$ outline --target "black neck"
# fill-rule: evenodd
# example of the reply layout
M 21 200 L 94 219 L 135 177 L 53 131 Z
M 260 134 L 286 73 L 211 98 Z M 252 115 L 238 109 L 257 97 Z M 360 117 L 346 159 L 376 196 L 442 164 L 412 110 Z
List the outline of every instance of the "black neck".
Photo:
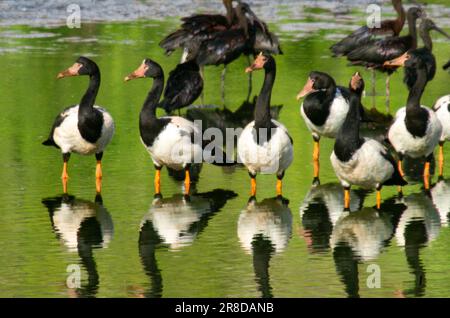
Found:
M 265 69 L 265 76 L 264 83 L 261 90 L 257 100 L 255 109 L 254 113 L 255 121 L 255 128 L 271 128 L 271 117 L 270 110 L 271 94 L 276 75 L 276 67 L 273 61 Z
M 99 70 L 97 70 L 91 74 L 90 77 L 89 85 L 87 89 L 80 102 L 79 107 L 81 111 L 92 110 L 99 88 L 101 80 L 100 74 Z
M 409 35 L 412 39 L 412 45 L 411 49 L 413 49 L 417 48 L 417 35 L 416 22 L 416 18 L 411 15 L 408 16 L 408 21 Z
M 355 93 L 351 93 L 349 100 L 349 110 L 346 116 L 346 118 L 336 138 L 337 141 L 341 141 L 346 147 L 351 148 L 351 150 L 355 150 L 359 148 L 360 138 L 359 130 L 360 126 L 360 100 L 361 96 Z
M 148 94 L 141 111 L 141 118 L 153 119 L 153 120 L 157 119 L 156 114 L 156 109 L 164 87 L 164 75 L 161 75 L 155 78 L 154 78 L 152 87 Z
M 409 92 L 409 93 L 407 101 L 407 115 L 409 109 L 412 109 L 420 107 L 420 101 L 424 90 L 427 83 L 427 77 L 426 70 L 422 68 L 421 68 L 416 71 L 417 75 L 416 81 L 414 83 Z
M 432 45 L 433 47 L 432 41 L 429 30 L 422 30 L 421 28 L 420 33 L 420 35 L 424 44 L 424 45 L 431 53 L 432 49 Z

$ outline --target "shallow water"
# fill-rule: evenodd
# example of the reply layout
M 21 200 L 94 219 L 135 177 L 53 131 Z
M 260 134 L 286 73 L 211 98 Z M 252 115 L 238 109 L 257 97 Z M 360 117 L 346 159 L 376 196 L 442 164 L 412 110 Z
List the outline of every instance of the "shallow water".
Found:
M 5 25 L 0 28 L 0 62 L 2 66 L 0 106 L 0 133 L 2 140 L 0 165 L 0 297 L 20 296 L 25 297 L 194 297 L 448 297 L 450 288 L 449 253 L 450 179 L 438 181 L 434 175 L 431 197 L 422 193 L 421 184 L 413 180 L 419 168 L 411 164 L 411 185 L 404 188 L 405 198 L 397 198 L 395 188 L 383 188 L 384 202 L 380 211 L 374 210 L 375 194 L 354 189 L 352 193 L 352 210 L 350 214 L 342 212 L 343 194 L 328 160 L 334 141 L 324 139 L 321 143 L 321 186 L 312 187 L 312 139 L 299 115 L 299 105 L 294 98 L 311 70 L 327 71 L 341 84 L 346 85 L 355 68 L 348 68 L 344 59 L 330 59 L 328 48 L 335 38 L 348 32 L 349 26 L 328 30 L 321 28 L 330 13 L 326 8 L 272 21 L 271 28 L 279 31 L 285 55 L 277 57 L 277 78 L 272 96 L 273 111 L 287 127 L 294 140 L 294 162 L 286 173 L 283 201 L 275 199 L 275 177 L 259 175 L 257 202 L 248 202 L 250 182 L 244 167 L 222 168 L 203 164 L 191 201 L 187 202 L 181 197 L 182 183 L 163 170 L 162 177 L 163 200 L 153 200 L 153 168 L 150 158 L 139 140 L 138 114 L 152 80 L 144 80 L 123 84 L 123 77 L 138 66 L 144 57 L 151 57 L 162 65 L 167 75 L 179 59 L 179 53 L 166 58 L 157 44 L 163 35 L 175 28 L 178 22 L 173 18 L 144 21 L 85 23 L 81 28 Z M 60 176 L 62 163 L 58 150 L 41 146 L 57 113 L 67 106 L 78 102 L 87 84 L 87 78 L 55 79 L 56 74 L 72 64 L 79 55 L 91 56 L 98 63 L 102 72 L 102 83 L 96 103 L 108 109 L 116 121 L 116 135 L 104 155 L 103 197 L 95 197 L 94 157 L 72 156 L 69 167 L 69 196 L 61 196 Z M 211 111 L 189 110 L 189 116 L 207 116 L 210 123 L 244 121 L 244 115 L 232 115 L 244 101 L 247 94 L 246 59 L 242 58 L 229 66 L 226 79 L 226 110 Z M 421 103 L 431 106 L 438 97 L 448 93 L 448 74 L 439 68 L 435 78 L 427 87 Z M 220 104 L 220 66 L 206 69 L 205 102 L 214 105 Z M 404 105 L 407 93 L 400 71 L 392 77 L 392 103 L 394 110 Z M 67 288 L 68 265 L 81 265 L 81 289 Z M 434 51 L 440 66 L 448 60 L 448 43 L 437 35 Z M 373 264 L 380 266 L 381 288 L 372 288 L 367 283 Z M 254 73 L 254 94 L 259 91 L 264 74 Z M 384 79 L 380 74 L 377 78 L 377 90 L 383 92 Z M 384 111 L 384 97 L 376 98 L 379 111 Z M 449 20 L 441 17 L 435 21 L 448 29 Z M 363 19 L 358 15 L 350 22 L 360 24 Z M 289 12 L 292 1 L 286 1 L 284 10 Z M 366 81 L 370 83 L 370 73 L 363 71 Z M 371 96 L 362 101 L 370 107 Z M 446 156 L 450 157 L 450 148 L 446 147 Z M 257 13 L 263 10 L 257 5 Z

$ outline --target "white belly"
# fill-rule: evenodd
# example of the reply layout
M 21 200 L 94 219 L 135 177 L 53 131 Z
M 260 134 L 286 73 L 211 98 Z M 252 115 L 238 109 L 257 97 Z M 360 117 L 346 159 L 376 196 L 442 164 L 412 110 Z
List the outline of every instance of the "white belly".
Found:
M 94 144 L 87 141 L 82 137 L 78 128 L 78 105 L 73 107 L 72 107 L 64 112 L 65 119 L 63 121 L 54 131 L 53 136 L 54 141 L 61 149 L 63 153 L 75 153 L 83 155 L 89 155 L 102 152 L 112 139 L 115 129 L 114 121 L 109 113 L 99 106 L 93 106 L 97 109 L 100 110 L 103 116 L 103 124 L 101 136 Z
M 442 127 L 435 113 L 426 107 L 421 106 L 429 112 L 429 123 L 425 135 L 422 137 L 415 137 L 407 130 L 405 122 L 406 111 L 405 107 L 399 109 L 396 115 L 395 120 L 389 130 L 388 135 L 389 140 L 397 152 L 403 154 L 410 156 L 408 157 L 416 158 L 425 157 L 430 155 L 438 144 L 442 133 Z
M 271 121 L 278 127 L 270 140 L 265 142 L 261 145 L 257 144 L 253 136 L 254 121 L 248 124 L 243 131 L 238 140 L 237 150 L 238 154 L 238 160 L 243 163 L 252 174 L 260 173 L 267 174 L 271 174 L 275 173 L 279 174 L 286 170 L 292 162 L 293 158 L 293 147 L 285 127 L 277 121 L 273 120 Z
M 353 156 L 348 162 L 342 162 L 335 156 L 334 150 L 330 158 L 332 165 L 337 176 L 340 180 L 342 185 L 345 187 L 352 185 L 356 185 L 368 189 L 375 188 L 389 179 L 394 172 L 393 166 L 381 155 L 380 151 L 385 151 L 384 147 L 378 142 L 372 139 L 366 141 L 358 151 Z

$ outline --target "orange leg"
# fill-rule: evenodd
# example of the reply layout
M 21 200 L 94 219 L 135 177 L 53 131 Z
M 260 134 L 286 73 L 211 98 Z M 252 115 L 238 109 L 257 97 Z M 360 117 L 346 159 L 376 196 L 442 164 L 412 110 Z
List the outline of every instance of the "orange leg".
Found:
M 445 143 L 441 142 L 439 144 L 439 160 L 438 158 L 439 164 L 439 177 L 441 177 L 443 176 L 444 162 L 444 157 L 443 146 L 444 144 Z
M 427 161 L 425 164 L 423 176 L 424 180 L 424 186 L 425 190 L 429 190 L 430 188 L 429 180 L 430 176 L 430 162 Z
M 67 188 L 67 182 L 69 177 L 68 174 L 67 169 L 68 171 L 68 162 L 70 157 L 70 153 L 64 153 L 63 156 L 63 161 L 64 161 L 63 165 L 63 169 L 61 177 L 63 186 L 63 193 L 66 194 L 68 193 Z
M 376 196 L 376 205 L 377 209 L 380 209 L 381 205 L 381 189 L 377 189 Z
M 344 191 L 344 208 L 345 210 L 349 210 L 350 208 L 350 188 L 345 188 Z
M 313 160 L 314 178 L 314 179 L 318 179 L 319 178 L 320 164 L 319 160 L 320 156 L 320 147 L 319 140 L 314 140 Z
M 160 180 L 161 168 L 157 167 L 156 169 L 154 181 L 155 194 L 158 195 L 161 193 L 160 188 Z
M 63 166 L 63 170 L 61 178 L 62 179 L 63 189 L 63 193 L 65 194 L 69 193 L 67 191 L 67 181 L 69 177 L 67 171 L 67 162 L 64 162 Z
M 399 160 L 398 163 L 398 170 L 401 176 L 404 177 L 405 174 L 403 170 L 402 160 Z
M 256 176 L 251 176 L 251 195 L 252 197 L 256 196 Z
M 402 178 L 404 178 L 405 174 L 403 170 L 402 160 L 399 160 L 398 163 L 398 170 Z M 397 189 L 398 193 L 401 194 L 403 193 L 402 188 L 402 186 L 398 186 Z
M 282 196 L 282 181 L 281 179 L 277 179 L 276 190 L 277 196 Z
M 102 171 L 101 160 L 97 160 L 96 169 L 96 191 L 97 193 L 101 193 L 102 183 Z
M 191 184 L 190 178 L 190 174 L 189 167 L 186 167 L 185 170 L 185 182 L 184 180 L 185 188 L 185 195 L 188 196 L 190 191 L 190 182 Z

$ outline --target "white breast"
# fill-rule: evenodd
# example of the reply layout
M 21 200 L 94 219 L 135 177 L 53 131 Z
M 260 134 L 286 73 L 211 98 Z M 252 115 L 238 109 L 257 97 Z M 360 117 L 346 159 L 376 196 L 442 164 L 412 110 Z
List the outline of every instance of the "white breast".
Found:
M 341 92 L 337 89 L 334 100 L 332 102 L 329 115 L 325 122 L 322 126 L 317 126 L 312 123 L 306 115 L 303 108 L 303 103 L 301 109 L 301 114 L 309 130 L 315 135 L 322 136 L 330 138 L 335 138 L 345 119 L 349 109 L 349 105 L 346 99 L 342 96 Z
M 388 180 L 394 174 L 394 169 L 391 163 L 382 156 L 381 152 L 386 152 L 386 149 L 378 142 L 372 139 L 366 139 L 365 143 L 354 154 L 348 162 L 341 162 L 335 155 L 334 150 L 330 158 L 332 165 L 337 176 L 340 180 L 343 186 L 357 185 L 369 189 L 374 188 Z
M 238 140 L 237 150 L 238 154 L 238 158 L 248 169 L 252 174 L 260 173 L 267 174 L 280 173 L 287 169 L 292 162 L 293 158 L 293 147 L 286 129 L 282 124 L 272 119 L 272 122 L 278 127 L 270 140 L 265 142 L 259 146 L 254 137 L 254 121 L 248 124 L 244 129 Z
M 442 126 L 435 113 L 425 106 L 420 106 L 429 112 L 429 121 L 425 136 L 421 137 L 415 137 L 407 130 L 405 122 L 406 112 L 405 106 L 397 111 L 394 123 L 391 126 L 388 133 L 388 137 L 391 143 L 397 152 L 408 155 L 413 158 L 425 157 L 431 154 L 439 142 L 442 132 Z
M 203 152 L 201 144 L 196 143 L 192 143 L 191 134 L 194 133 L 201 136 L 201 130 L 191 122 L 181 117 L 170 117 L 171 121 L 160 133 L 151 147 L 146 147 L 150 154 L 154 163 L 159 166 L 167 166 L 175 170 L 181 170 L 188 164 L 197 163 L 201 163 Z
M 53 138 L 55 142 L 61 149 L 62 153 L 74 152 L 83 155 L 89 155 L 102 152 L 112 139 L 115 129 L 114 121 L 109 113 L 104 109 L 98 106 L 93 106 L 103 114 L 103 125 L 100 138 L 94 144 L 87 141 L 82 137 L 78 128 L 78 112 L 79 106 L 77 105 L 70 108 L 63 112 L 62 115 L 65 118 L 60 125 L 54 131 Z

